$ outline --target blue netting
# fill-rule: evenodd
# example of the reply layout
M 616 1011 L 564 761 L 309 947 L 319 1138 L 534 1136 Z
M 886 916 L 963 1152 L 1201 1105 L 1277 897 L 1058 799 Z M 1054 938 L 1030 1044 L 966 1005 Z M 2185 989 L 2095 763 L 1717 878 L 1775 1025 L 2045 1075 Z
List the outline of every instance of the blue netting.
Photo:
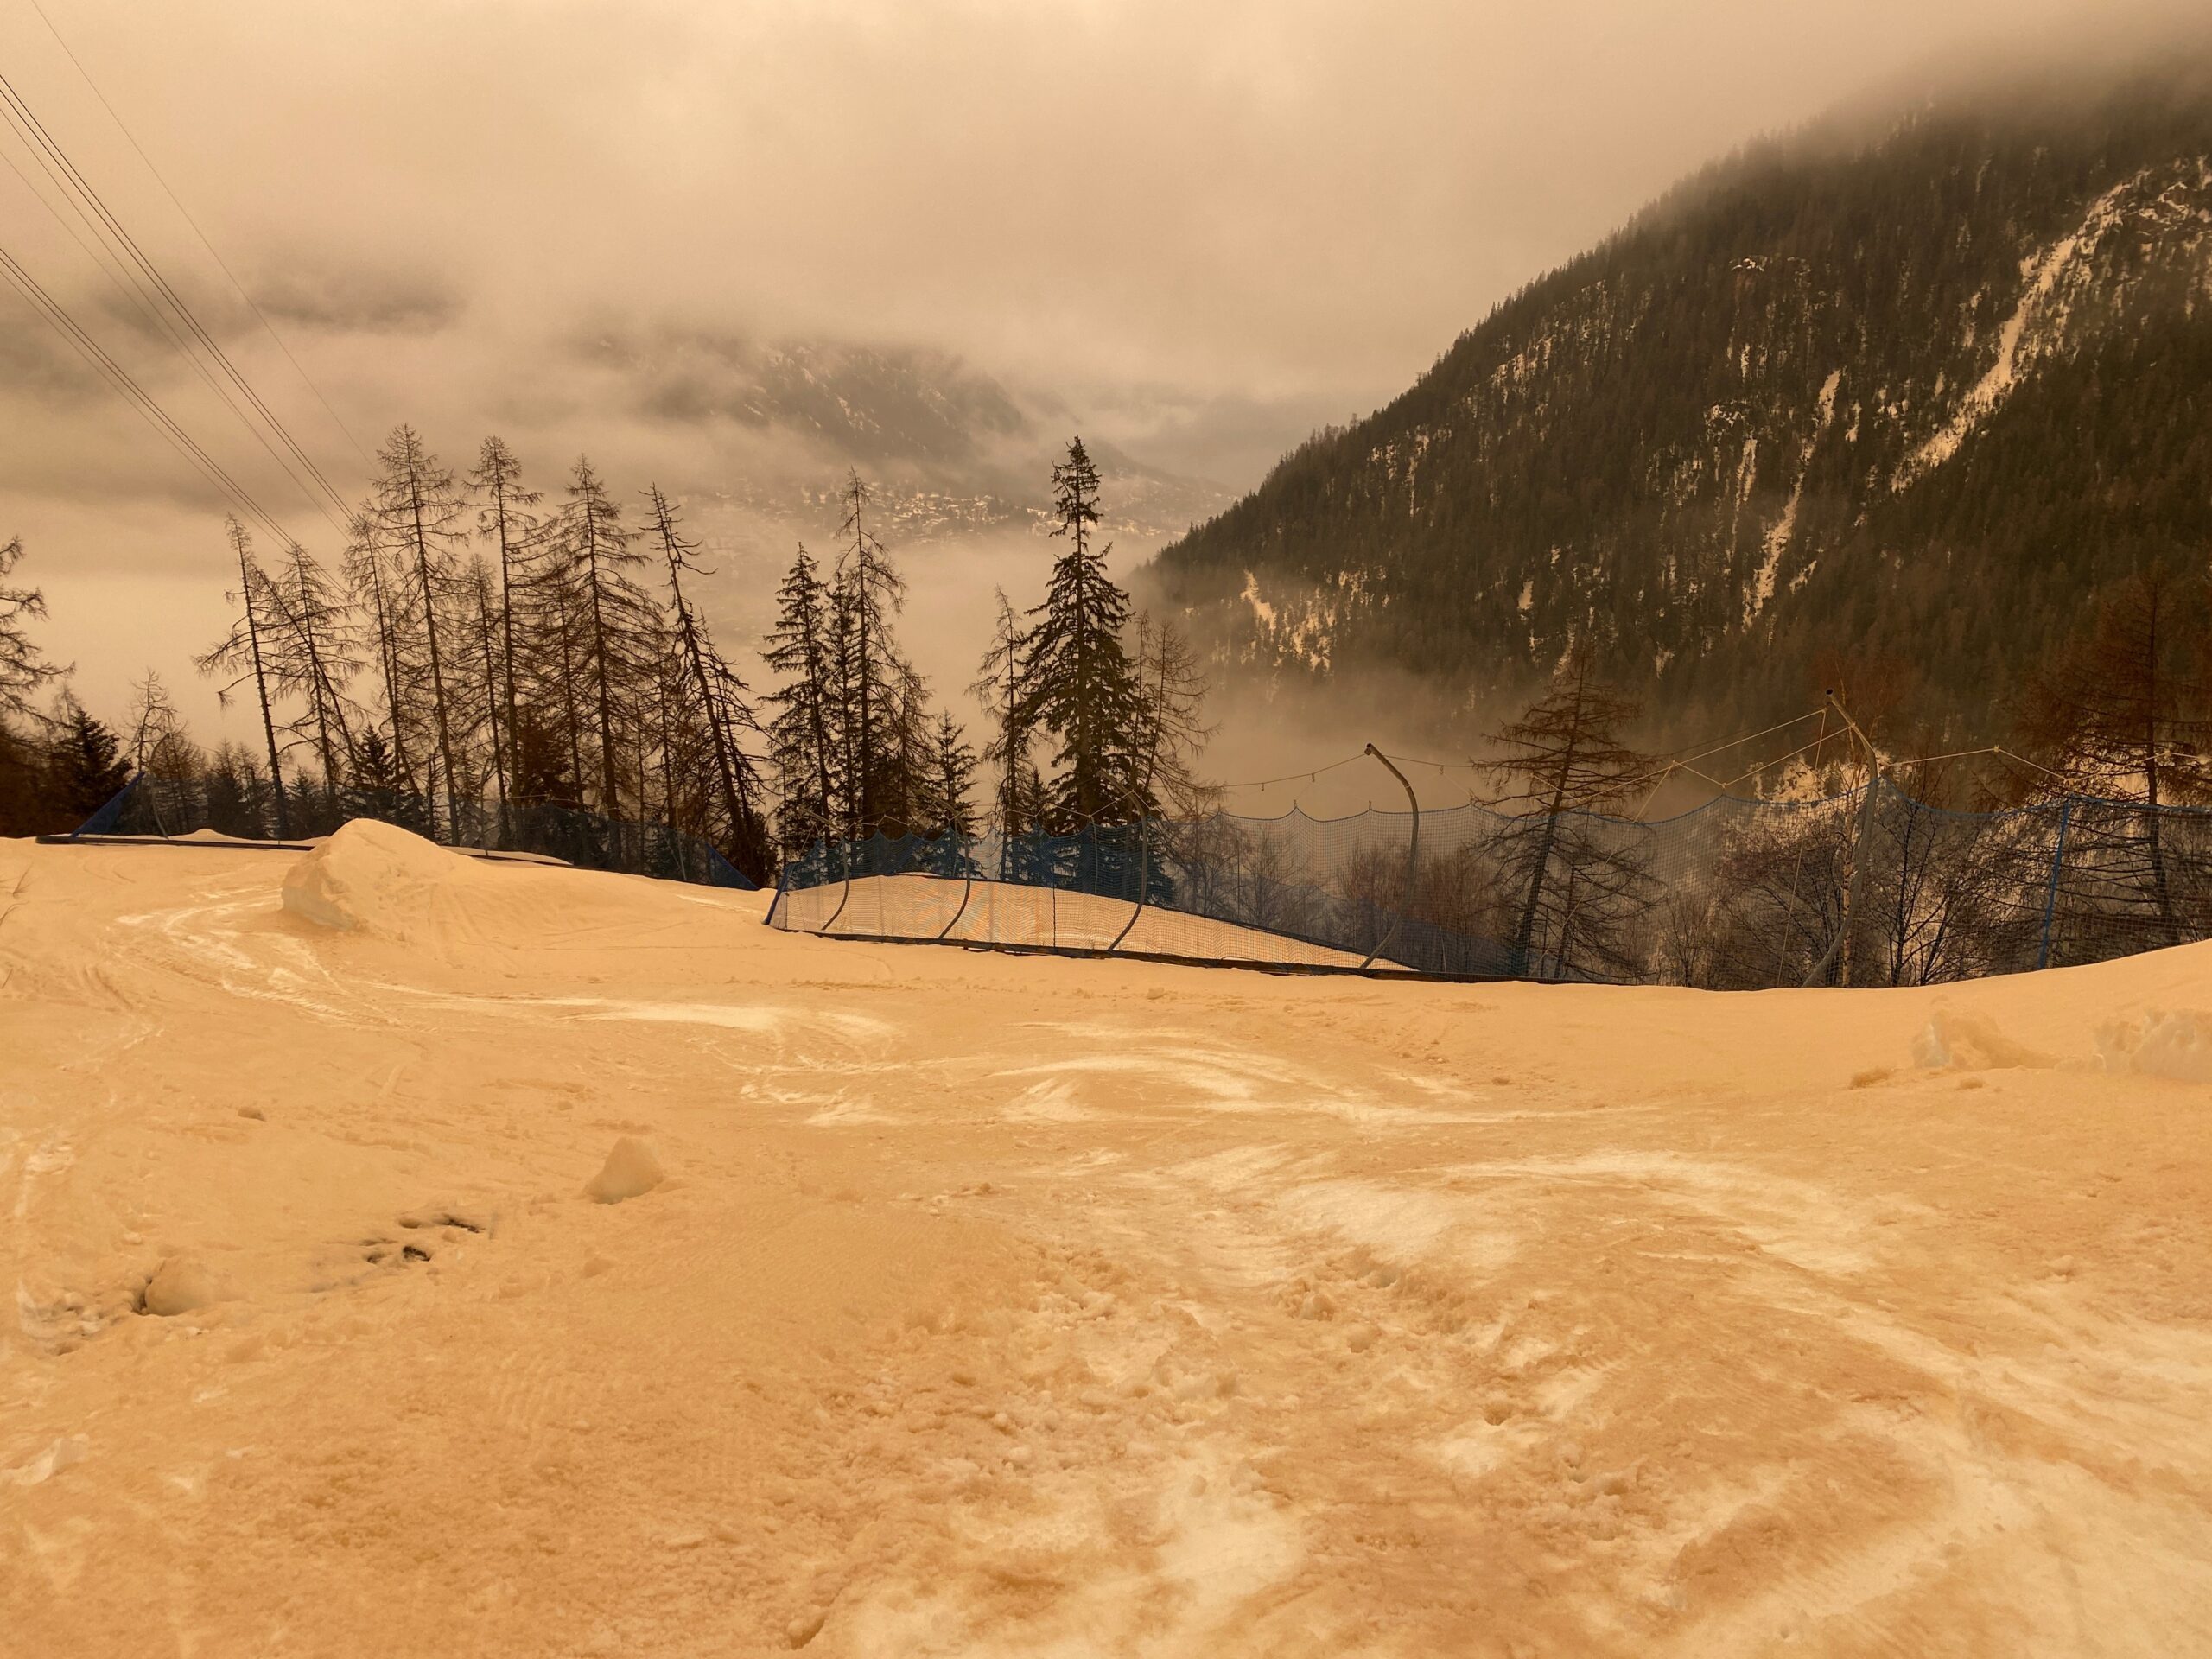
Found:
M 580 868 L 620 872 L 748 890 L 756 887 L 708 842 L 662 823 L 627 822 L 558 805 L 438 799 L 368 791 L 297 788 L 287 791 L 283 828 L 293 839 L 326 835 L 349 819 L 365 817 L 390 822 L 449 846 L 551 856 Z M 249 841 L 278 839 L 276 797 L 261 780 L 168 780 L 141 776 L 101 808 L 75 834 L 176 837 L 205 830 Z
M 1415 851 L 1414 814 L 1371 810 L 1341 819 L 1217 817 L 1101 827 L 1074 836 L 820 844 L 785 868 L 771 921 L 791 931 L 1319 966 L 1384 965 L 1435 974 L 1738 988 L 1815 984 L 1915 985 L 2095 961 L 2212 936 L 2212 811 L 2075 798 L 1987 815 L 1945 811 L 1913 800 L 1886 784 L 1802 804 L 1722 798 L 1679 817 L 1648 824 L 1583 815 L 1514 818 L 1470 805 L 1420 813 Z

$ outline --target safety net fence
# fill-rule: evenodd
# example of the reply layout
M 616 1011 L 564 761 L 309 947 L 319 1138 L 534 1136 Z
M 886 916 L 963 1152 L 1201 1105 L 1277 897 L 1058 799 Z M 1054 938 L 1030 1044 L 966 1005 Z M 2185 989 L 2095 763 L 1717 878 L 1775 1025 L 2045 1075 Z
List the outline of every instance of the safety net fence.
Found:
M 373 818 L 397 825 L 444 845 L 494 854 L 513 854 L 554 859 L 579 868 L 633 874 L 744 890 L 756 887 L 711 844 L 661 823 L 622 821 L 563 805 L 435 797 L 368 790 L 288 788 L 280 820 L 272 791 L 257 779 L 243 787 L 232 780 L 171 780 L 141 774 L 67 839 L 138 838 L 175 840 L 215 836 L 251 842 L 297 842 L 329 834 L 350 818 Z
M 2212 936 L 2212 811 L 2075 798 L 1988 814 L 1938 810 L 1880 780 L 1843 795 L 1805 803 L 1721 798 L 1675 818 L 1645 823 L 1586 815 L 1504 817 L 1474 804 L 1415 813 L 1370 810 L 1343 818 L 1217 817 L 1093 827 L 1076 835 L 824 842 L 785 862 L 768 921 L 794 932 L 1305 969 L 1745 989 L 1802 985 L 1915 986 L 2107 959 Z

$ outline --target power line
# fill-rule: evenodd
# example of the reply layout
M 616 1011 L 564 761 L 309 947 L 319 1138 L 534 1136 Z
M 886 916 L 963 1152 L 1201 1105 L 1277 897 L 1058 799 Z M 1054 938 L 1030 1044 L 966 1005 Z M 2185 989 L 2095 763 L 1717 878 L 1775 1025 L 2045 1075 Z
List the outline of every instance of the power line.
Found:
M 124 302 L 133 307 L 151 329 L 165 336 L 172 347 L 306 495 L 311 505 L 329 517 L 321 500 L 311 494 L 207 368 L 166 315 L 150 307 L 145 284 L 116 260 L 99 226 L 32 137 L 25 133 L 11 103 L 0 97 L 0 114 L 24 141 L 29 153 L 58 189 L 79 221 L 102 240 L 97 245 L 89 242 L 11 156 L 0 153 L 17 176 L 78 244 Z
M 11 123 L 25 130 L 59 167 L 67 183 L 90 206 L 114 243 L 144 275 L 154 294 L 172 310 L 188 332 L 342 515 L 348 508 L 346 501 L 232 359 L 45 127 L 3 73 L 0 75 L 0 101 L 11 107 Z M 330 515 L 286 461 L 255 433 L 303 494 L 341 531 L 342 520 Z M 253 424 L 232 404 L 251 431 Z
M 34 9 L 85 82 L 224 275 L 326 413 L 365 461 L 373 464 L 374 459 L 346 425 L 282 338 L 160 171 L 46 12 L 40 0 L 30 0 Z
M 294 539 L 281 524 L 217 463 L 36 280 L 4 246 L 0 246 L 0 271 L 35 309 L 86 359 L 114 391 L 206 477 L 282 543 L 290 544 Z

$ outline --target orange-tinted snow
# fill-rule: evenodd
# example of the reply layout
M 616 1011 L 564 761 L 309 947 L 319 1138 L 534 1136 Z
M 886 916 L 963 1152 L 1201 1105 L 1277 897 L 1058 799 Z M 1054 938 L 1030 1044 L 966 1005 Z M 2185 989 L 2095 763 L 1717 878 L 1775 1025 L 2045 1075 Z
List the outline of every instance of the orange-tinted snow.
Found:
M 15 1300 L 0 1334 L 0 1650 L 11 1655 L 1268 1655 L 2186 1654 L 2212 1644 L 2212 947 L 1941 992 L 1756 994 L 1378 983 L 815 940 L 760 928 L 760 898 L 454 856 L 365 824 L 311 854 L 0 843 L 0 1271 Z

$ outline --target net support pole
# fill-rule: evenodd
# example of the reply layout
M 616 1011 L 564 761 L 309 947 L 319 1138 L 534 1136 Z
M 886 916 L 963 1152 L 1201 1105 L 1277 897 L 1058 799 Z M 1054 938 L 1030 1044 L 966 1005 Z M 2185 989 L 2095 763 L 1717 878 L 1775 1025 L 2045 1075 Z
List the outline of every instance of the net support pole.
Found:
M 840 842 L 840 859 L 843 879 L 843 886 L 838 904 L 830 917 L 817 931 L 826 934 L 833 928 L 849 899 L 851 890 L 850 860 L 850 842 Z
M 2042 922 L 2037 968 L 2039 971 L 2048 966 L 2056 904 L 2063 878 L 2063 867 L 2074 799 L 2069 795 L 2062 804 L 2062 814 L 2046 894 L 2046 903 Z
M 1414 788 L 1398 767 L 1370 741 L 1365 746 L 1364 753 L 1380 761 L 1404 789 L 1412 810 L 1412 824 L 1408 849 L 1406 889 L 1402 906 L 1386 932 L 1359 965 L 1362 970 L 1370 966 L 1395 941 L 1414 905 L 1417 889 L 1420 807 Z
M 936 938 L 939 943 L 946 939 L 964 914 L 973 889 L 976 866 L 973 860 L 971 844 L 949 836 L 946 839 L 959 848 L 965 876 L 965 881 L 959 906 Z
M 1823 979 L 1830 965 L 1841 957 L 1840 983 L 1848 987 L 1852 975 L 1851 939 L 1863 889 L 1864 875 L 1885 762 L 1881 755 L 1831 690 L 1823 695 L 1867 753 L 1869 771 L 1866 795 L 1851 846 L 1852 869 L 1844 896 L 1843 912 L 1836 938 L 1804 982 L 1805 988 L 1813 987 Z
M 1151 819 L 1147 816 L 1140 820 L 1141 851 L 1139 891 L 1134 909 L 1107 950 L 1109 953 L 1117 949 L 1126 938 L 1145 909 L 1148 897 L 1149 880 L 1148 857 Z

